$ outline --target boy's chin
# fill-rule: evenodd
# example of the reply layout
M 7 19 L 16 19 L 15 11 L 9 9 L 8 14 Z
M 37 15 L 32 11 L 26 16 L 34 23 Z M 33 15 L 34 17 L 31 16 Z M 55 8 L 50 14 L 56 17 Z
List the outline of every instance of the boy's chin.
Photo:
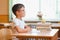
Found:
M 24 17 L 26 16 L 21 16 Z

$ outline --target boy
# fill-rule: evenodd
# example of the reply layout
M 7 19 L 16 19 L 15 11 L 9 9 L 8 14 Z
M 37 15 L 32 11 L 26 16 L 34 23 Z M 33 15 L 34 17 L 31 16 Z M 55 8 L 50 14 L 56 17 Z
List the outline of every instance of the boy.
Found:
M 13 21 L 15 25 L 14 29 L 19 33 L 26 33 L 32 30 L 31 29 L 29 26 L 25 25 L 25 23 L 22 19 L 23 16 L 24 18 L 25 14 L 25 8 L 23 4 L 16 4 L 12 7 L 12 11 L 16 17 Z

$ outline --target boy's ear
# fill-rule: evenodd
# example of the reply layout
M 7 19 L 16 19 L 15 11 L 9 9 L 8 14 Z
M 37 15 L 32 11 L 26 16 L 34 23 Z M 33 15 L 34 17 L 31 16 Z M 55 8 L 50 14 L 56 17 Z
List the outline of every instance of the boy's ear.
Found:
M 19 11 L 16 11 L 16 15 L 18 12 Z
M 17 10 L 16 13 L 18 13 Z

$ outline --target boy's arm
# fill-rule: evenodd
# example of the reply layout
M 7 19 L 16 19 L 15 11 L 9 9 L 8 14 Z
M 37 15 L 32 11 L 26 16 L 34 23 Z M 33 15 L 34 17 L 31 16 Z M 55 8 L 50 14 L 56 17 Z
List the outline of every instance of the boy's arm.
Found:
M 17 30 L 17 32 L 22 33 L 26 33 L 31 29 L 28 28 L 22 29 L 17 26 L 13 29 Z
M 29 26 L 25 25 L 25 28 L 32 28 Z
M 14 20 L 13 23 L 14 21 L 14 29 L 18 31 L 17 32 L 21 33 L 25 33 L 30 31 L 31 30 L 30 27 L 26 26 L 25 27 L 27 28 L 23 29 L 22 29 L 18 26 L 19 24 L 18 20 Z

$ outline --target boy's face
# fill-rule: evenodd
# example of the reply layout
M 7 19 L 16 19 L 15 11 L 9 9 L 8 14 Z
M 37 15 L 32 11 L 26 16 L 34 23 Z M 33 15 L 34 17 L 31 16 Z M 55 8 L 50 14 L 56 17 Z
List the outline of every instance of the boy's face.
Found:
M 24 7 L 20 8 L 17 12 L 16 10 L 16 15 L 20 17 L 24 17 L 25 15 L 25 8 Z

